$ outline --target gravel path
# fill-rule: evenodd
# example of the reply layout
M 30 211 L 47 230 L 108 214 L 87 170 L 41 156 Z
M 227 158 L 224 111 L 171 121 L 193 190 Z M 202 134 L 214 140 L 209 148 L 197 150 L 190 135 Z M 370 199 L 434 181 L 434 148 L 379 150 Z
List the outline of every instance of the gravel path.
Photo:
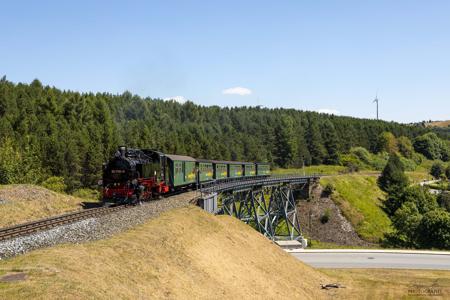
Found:
M 62 243 L 79 243 L 107 238 L 113 235 L 145 222 L 151 218 L 157 217 L 163 212 L 188 205 L 190 200 L 195 197 L 195 192 L 189 192 L 163 199 L 155 200 L 145 203 L 141 206 L 133 207 L 102 216 L 83 220 L 73 223 L 53 228 L 52 229 L 0 242 L 0 259 L 4 259 L 28 252 L 35 249 L 46 247 Z

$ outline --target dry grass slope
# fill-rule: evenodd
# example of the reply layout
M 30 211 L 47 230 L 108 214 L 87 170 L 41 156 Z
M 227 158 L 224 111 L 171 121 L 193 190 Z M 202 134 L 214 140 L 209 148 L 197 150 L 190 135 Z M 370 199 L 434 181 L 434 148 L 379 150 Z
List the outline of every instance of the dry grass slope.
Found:
M 446 127 L 450 126 L 450 120 L 445 120 L 447 121 L 435 121 L 427 123 L 426 124 L 427 127 Z
M 298 261 L 248 226 L 236 219 L 225 216 L 216 217 L 206 213 L 195 207 L 189 207 L 171 211 L 136 228 L 107 240 L 77 245 L 64 245 L 53 248 L 37 251 L 5 261 L 0 262 L 0 276 L 14 272 L 26 272 L 26 280 L 0 284 L 0 298 L 15 299 L 49 299 L 65 297 L 72 299 L 100 298 L 105 299 L 144 299 L 153 298 L 186 299 L 215 299 L 219 298 L 232 299 L 315 299 L 329 297 L 331 292 L 320 290 L 320 284 L 330 282 L 330 278 Z
M 442 299 L 449 299 L 450 293 L 450 271 L 426 270 L 408 270 L 374 269 L 322 269 L 323 272 L 335 278 L 339 282 L 346 282 L 354 287 L 349 295 L 349 299 L 431 299 L 435 300 Z
M 75 210 L 81 209 L 80 203 L 85 200 L 79 198 L 54 192 L 44 188 L 32 185 L 9 185 L 0 187 L 0 227 L 8 226 L 47 217 Z

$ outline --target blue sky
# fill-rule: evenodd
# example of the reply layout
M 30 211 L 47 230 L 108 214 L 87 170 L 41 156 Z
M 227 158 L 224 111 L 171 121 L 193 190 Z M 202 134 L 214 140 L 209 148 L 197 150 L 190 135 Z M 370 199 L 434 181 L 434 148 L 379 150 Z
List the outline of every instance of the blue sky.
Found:
M 15 82 L 29 82 L 36 77 L 46 84 L 69 90 L 120 93 L 126 90 L 144 96 L 166 98 L 181 96 L 201 105 L 258 105 L 313 110 L 336 110 L 342 115 L 373 118 L 375 114 L 373 99 L 377 90 L 380 98 L 380 115 L 382 119 L 406 122 L 433 119 L 450 119 L 450 1 L 71 1 L 1 1 L 0 74 Z

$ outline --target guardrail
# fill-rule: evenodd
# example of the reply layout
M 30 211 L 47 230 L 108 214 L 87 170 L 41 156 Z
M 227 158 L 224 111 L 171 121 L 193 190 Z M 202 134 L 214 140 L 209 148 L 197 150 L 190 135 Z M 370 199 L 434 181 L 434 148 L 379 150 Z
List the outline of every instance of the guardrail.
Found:
M 312 175 L 300 175 L 278 176 L 256 176 L 235 178 L 231 178 L 215 180 L 205 183 L 200 185 L 200 190 L 202 194 L 205 194 L 223 192 L 233 190 L 247 189 L 254 186 L 267 186 L 284 183 L 296 184 L 300 184 L 307 183 L 311 179 L 317 179 L 322 176 L 319 174 L 314 174 Z

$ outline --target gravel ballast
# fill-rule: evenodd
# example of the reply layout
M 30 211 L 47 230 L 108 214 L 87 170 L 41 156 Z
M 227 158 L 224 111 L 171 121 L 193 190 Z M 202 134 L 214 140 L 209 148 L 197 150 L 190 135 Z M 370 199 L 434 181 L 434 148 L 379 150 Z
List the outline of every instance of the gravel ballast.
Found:
M 150 219 L 158 216 L 163 212 L 188 205 L 191 200 L 196 196 L 194 191 L 185 193 L 166 198 L 155 200 L 133 207 L 128 208 L 98 217 L 83 220 L 73 223 L 56 227 L 48 230 L 35 233 L 25 236 L 15 238 L 0 242 L 0 259 L 4 259 L 25 253 L 35 249 L 51 246 L 62 243 L 79 243 L 107 238 L 113 235 L 143 223 Z

